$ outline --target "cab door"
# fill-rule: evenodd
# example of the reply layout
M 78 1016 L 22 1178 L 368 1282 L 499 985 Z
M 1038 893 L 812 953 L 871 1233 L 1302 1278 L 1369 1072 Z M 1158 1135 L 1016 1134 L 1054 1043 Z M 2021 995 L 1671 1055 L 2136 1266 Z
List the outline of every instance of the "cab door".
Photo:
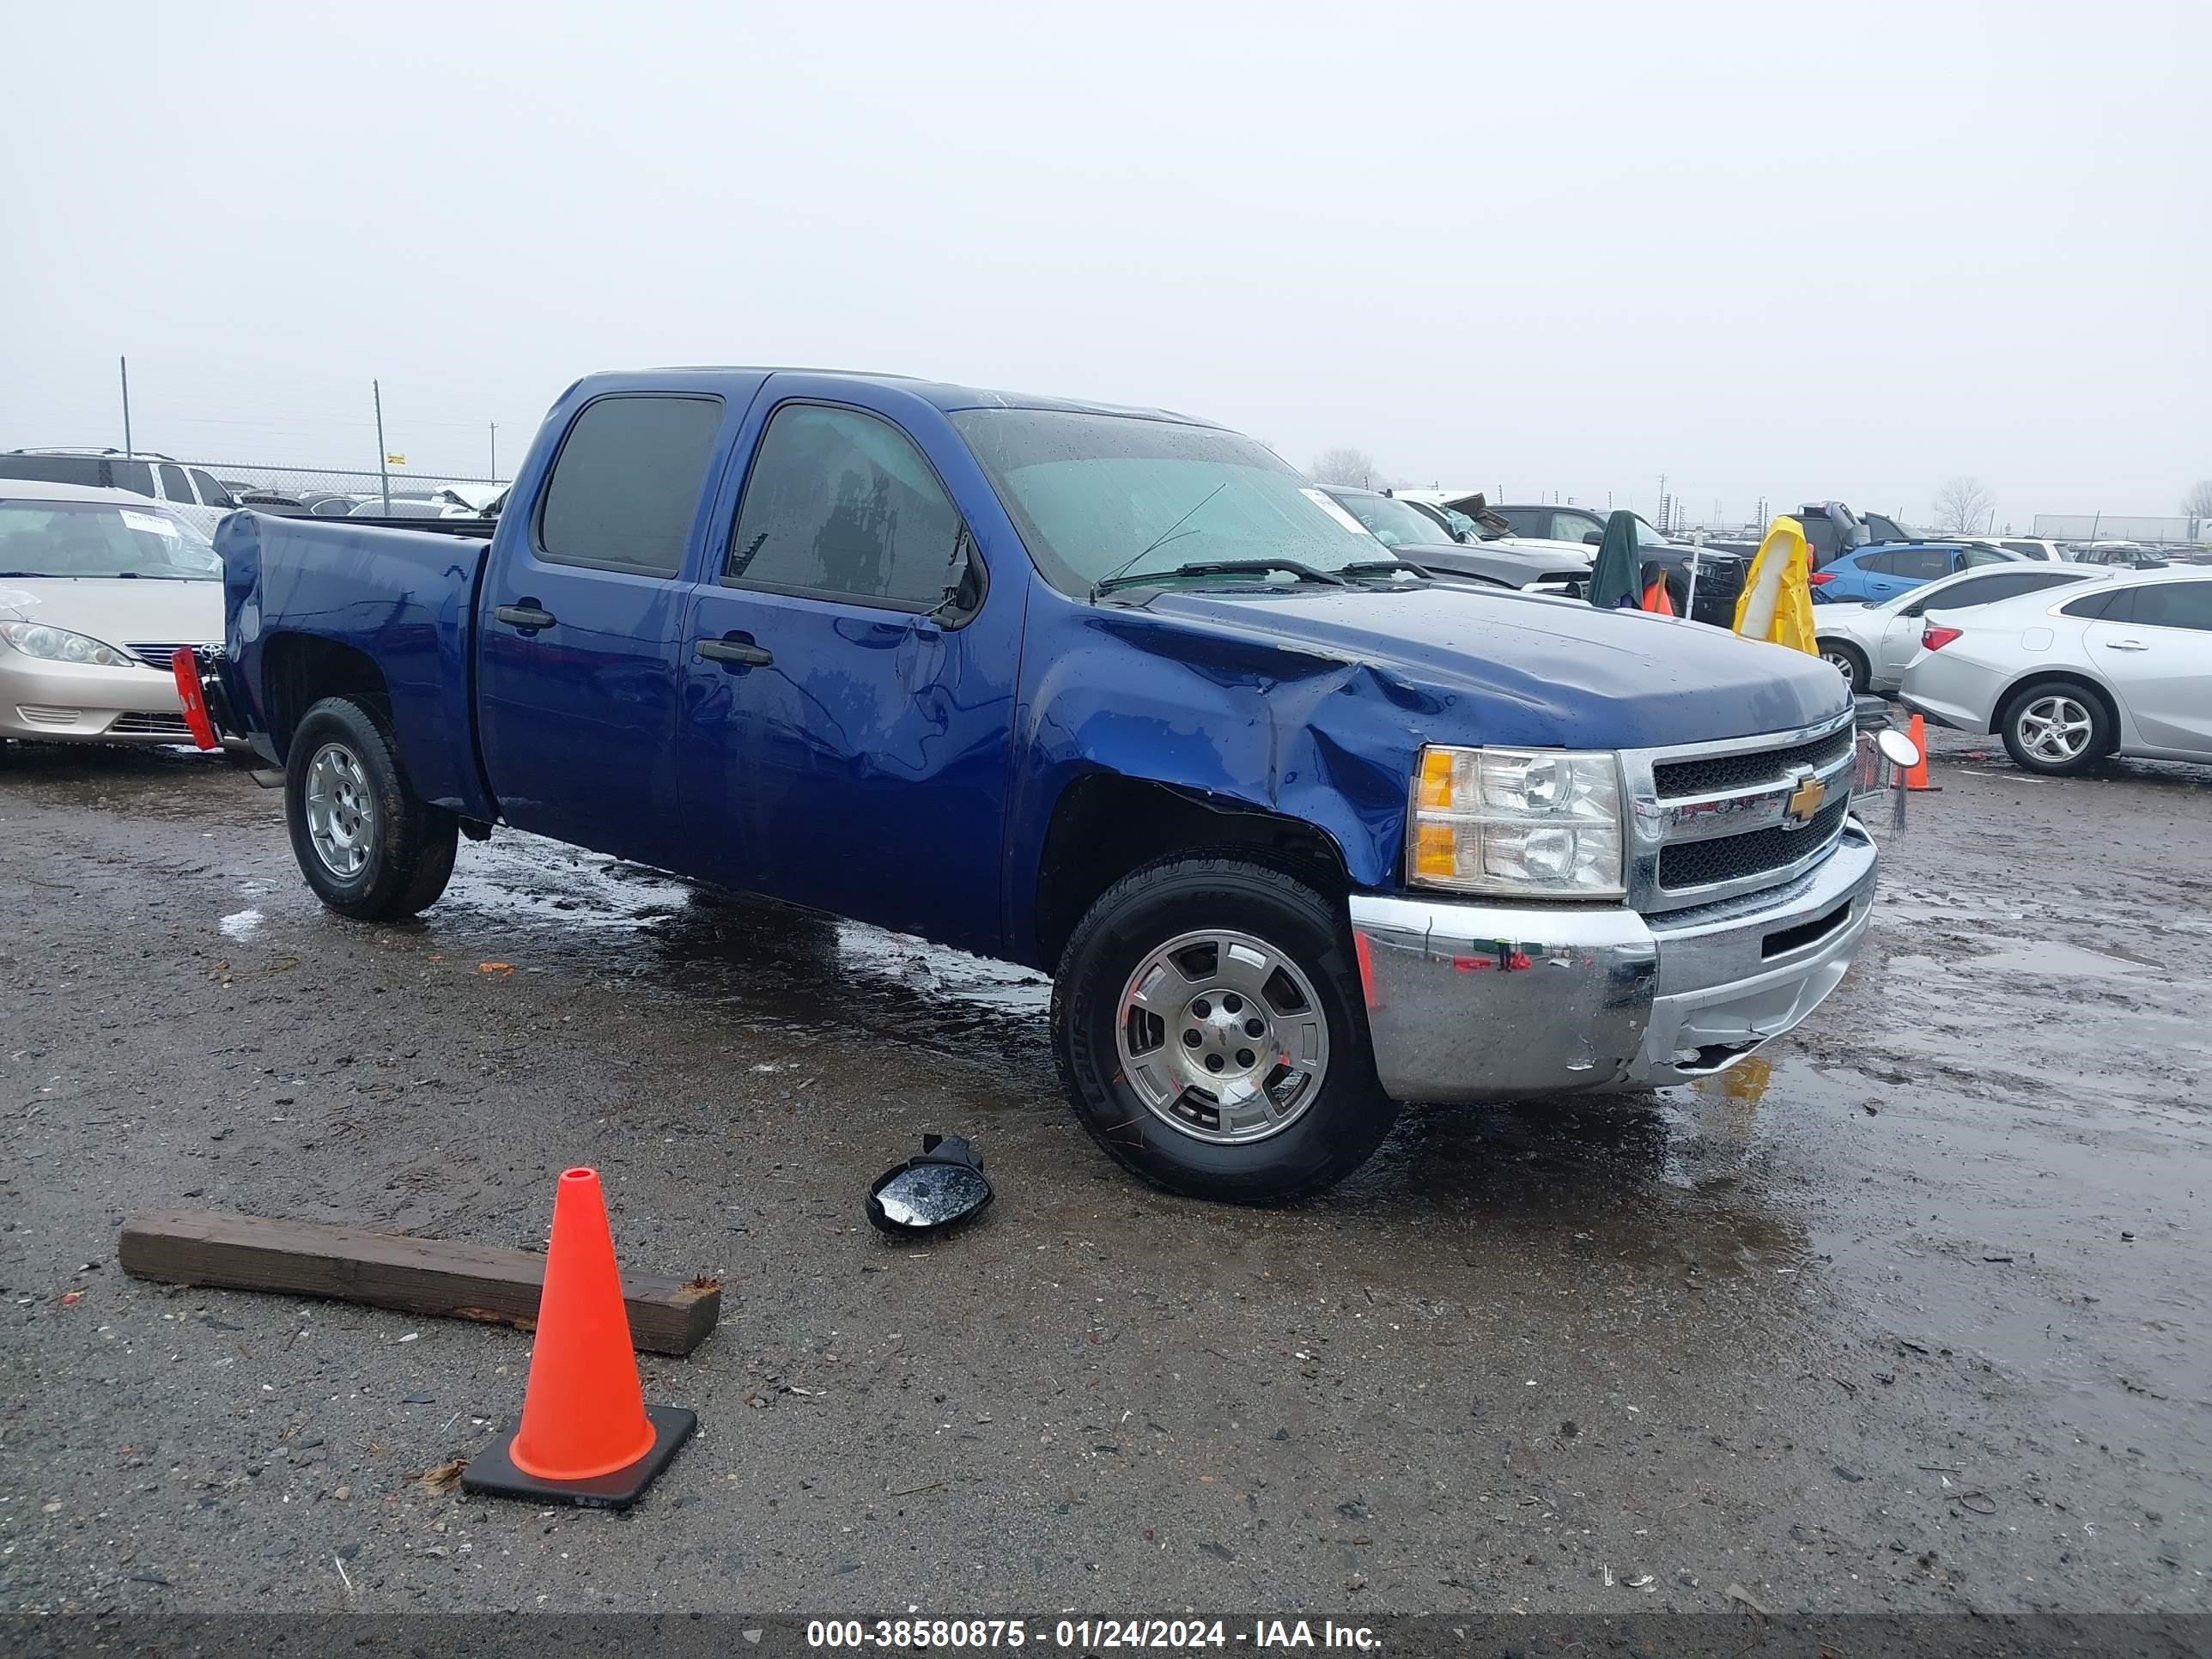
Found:
M 679 723 L 684 819 L 698 854 L 720 882 L 985 952 L 1001 948 L 1001 853 L 1025 584 L 1015 579 L 991 586 L 975 538 L 945 479 L 957 475 L 981 489 L 980 472 L 938 411 L 904 394 L 791 376 L 771 381 L 736 446 L 751 459 L 715 559 L 696 589 L 682 652 Z
M 477 708 L 485 771 L 505 819 L 515 827 L 644 862 L 676 867 L 684 848 L 677 829 L 677 671 L 689 589 L 680 579 L 701 519 L 726 409 L 717 396 L 613 392 L 591 400 L 573 416 L 543 487 L 519 524 L 505 520 L 478 598 Z

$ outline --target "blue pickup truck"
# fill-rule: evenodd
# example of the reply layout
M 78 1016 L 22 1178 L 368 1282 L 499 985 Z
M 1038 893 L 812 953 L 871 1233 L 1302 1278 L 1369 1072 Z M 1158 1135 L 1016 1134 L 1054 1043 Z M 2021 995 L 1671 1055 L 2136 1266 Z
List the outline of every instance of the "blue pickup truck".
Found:
M 1398 1104 L 1654 1088 L 1723 1070 L 1806 1017 L 1844 975 L 1866 925 L 1877 854 L 1848 808 L 1855 734 L 1844 682 L 1825 662 L 1687 623 L 1428 579 L 1258 443 L 1194 418 L 871 375 L 708 368 L 587 377 L 551 410 L 489 539 L 238 512 L 219 528 L 228 588 L 225 645 L 185 687 L 285 775 L 290 837 L 305 879 L 331 908 L 372 923 L 410 915 L 440 896 L 462 838 L 506 826 L 1049 970 L 1060 1071 L 1084 1125 L 1115 1159 L 1175 1191 L 1259 1203 L 1316 1192 L 1362 1164 L 1390 1128 Z

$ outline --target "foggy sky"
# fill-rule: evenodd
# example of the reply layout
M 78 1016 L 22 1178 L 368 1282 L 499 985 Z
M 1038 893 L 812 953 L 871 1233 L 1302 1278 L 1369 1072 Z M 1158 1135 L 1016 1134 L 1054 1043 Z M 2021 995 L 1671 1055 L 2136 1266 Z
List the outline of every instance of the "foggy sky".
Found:
M 374 466 L 369 380 L 382 380 L 389 444 L 418 467 L 483 472 L 491 421 L 507 472 L 559 390 L 592 368 L 718 361 L 855 367 L 1186 410 L 1243 428 L 1302 466 L 1328 446 L 1358 445 L 1401 479 L 1654 507 L 1663 471 L 1697 518 L 1834 496 L 1923 521 L 1945 477 L 1977 473 L 2021 528 L 2036 511 L 2169 513 L 2212 463 L 2212 5 L 2199 0 L 1787 6 L 1713 3 L 912 5 L 62 5 L 7 0 L 0 109 L 9 184 L 0 242 L 0 446 L 121 442 L 115 358 L 130 356 L 137 445 L 200 459 Z

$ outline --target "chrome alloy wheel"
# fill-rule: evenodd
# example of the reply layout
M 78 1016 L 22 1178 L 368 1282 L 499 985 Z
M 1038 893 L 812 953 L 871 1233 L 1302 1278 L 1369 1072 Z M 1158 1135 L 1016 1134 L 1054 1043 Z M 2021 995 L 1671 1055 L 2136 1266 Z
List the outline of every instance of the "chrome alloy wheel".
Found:
M 1328 1023 L 1310 978 L 1284 951 L 1250 934 L 1218 929 L 1179 934 L 1142 958 L 1121 994 L 1116 1031 L 1118 1055 L 1125 1079 L 1153 1115 L 1183 1134 L 1215 1145 L 1243 1145 L 1280 1133 L 1304 1115 L 1323 1087 L 1329 1060 Z
M 2079 759 L 2089 746 L 2094 732 L 2093 712 L 2075 696 L 2054 692 L 2036 697 L 2026 705 L 2016 718 L 2016 730 L 2021 746 L 2038 759 L 2053 764 L 2064 764 Z
M 304 804 L 310 841 L 320 862 L 331 874 L 346 880 L 358 875 L 370 860 L 379 827 L 374 800 L 358 757 L 343 744 L 325 744 L 311 759 L 305 781 Z

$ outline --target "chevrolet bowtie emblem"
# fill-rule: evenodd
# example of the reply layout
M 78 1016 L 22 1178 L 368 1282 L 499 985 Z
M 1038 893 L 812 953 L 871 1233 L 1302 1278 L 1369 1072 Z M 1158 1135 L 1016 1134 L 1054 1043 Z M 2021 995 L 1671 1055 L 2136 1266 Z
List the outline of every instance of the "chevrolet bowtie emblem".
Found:
M 1796 787 L 1786 799 L 1784 811 L 1784 828 L 1804 827 L 1818 811 L 1826 799 L 1828 788 L 1820 779 L 1809 774 L 1800 775 Z

